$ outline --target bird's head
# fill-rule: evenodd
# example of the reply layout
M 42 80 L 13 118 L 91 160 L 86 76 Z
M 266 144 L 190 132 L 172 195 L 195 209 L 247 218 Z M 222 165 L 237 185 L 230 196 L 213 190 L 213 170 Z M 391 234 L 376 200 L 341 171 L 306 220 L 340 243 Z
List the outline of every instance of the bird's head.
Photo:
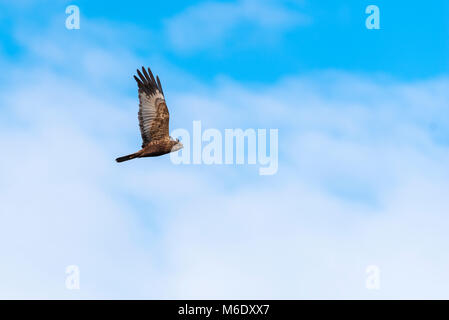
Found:
M 183 148 L 183 144 L 181 143 L 179 139 L 176 139 L 171 151 L 174 152 L 179 150 Z

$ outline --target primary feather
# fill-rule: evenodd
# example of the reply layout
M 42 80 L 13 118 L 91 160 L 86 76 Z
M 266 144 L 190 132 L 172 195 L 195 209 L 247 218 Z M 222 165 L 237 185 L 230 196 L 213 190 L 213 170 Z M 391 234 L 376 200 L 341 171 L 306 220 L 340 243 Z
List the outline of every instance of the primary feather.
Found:
M 137 69 L 137 74 L 139 78 L 135 76 L 134 77 L 138 85 L 139 107 L 138 117 L 141 134 L 143 142 L 142 147 L 144 147 L 153 141 L 167 139 L 169 138 L 169 113 L 166 104 L 161 85 L 158 76 L 156 81 L 150 69 L 148 67 L 148 73 L 143 66 L 141 72 Z

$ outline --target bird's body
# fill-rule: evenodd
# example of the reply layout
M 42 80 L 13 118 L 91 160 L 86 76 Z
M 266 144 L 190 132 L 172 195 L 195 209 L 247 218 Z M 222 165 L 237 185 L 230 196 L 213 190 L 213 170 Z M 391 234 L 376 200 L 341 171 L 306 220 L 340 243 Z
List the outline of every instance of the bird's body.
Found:
M 177 140 L 172 139 L 169 135 L 169 115 L 160 81 L 158 77 L 155 79 L 149 67 L 148 72 L 142 67 L 143 74 L 137 69 L 138 79 L 135 75 L 134 77 L 138 84 L 139 104 L 139 110 L 138 114 L 139 124 L 143 142 L 142 149 L 135 153 L 125 156 L 117 158 L 116 161 L 119 162 L 127 161 L 135 158 L 152 157 L 158 156 L 179 150 L 183 147 L 182 143 Z
M 179 150 L 176 146 L 179 142 L 169 139 L 165 139 L 163 140 L 153 141 L 137 152 L 126 156 L 122 157 L 116 159 L 117 162 L 121 162 L 129 160 L 136 158 L 150 157 L 154 157 L 170 153 L 171 152 Z

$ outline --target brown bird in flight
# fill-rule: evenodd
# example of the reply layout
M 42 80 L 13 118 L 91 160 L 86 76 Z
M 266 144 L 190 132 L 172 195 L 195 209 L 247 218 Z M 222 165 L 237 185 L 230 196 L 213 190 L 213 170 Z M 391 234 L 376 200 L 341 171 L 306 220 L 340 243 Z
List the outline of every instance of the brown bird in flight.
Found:
M 149 67 L 148 72 L 142 66 L 142 73 L 137 69 L 138 78 L 134 77 L 138 84 L 139 108 L 138 117 L 141 134 L 143 142 L 142 149 L 135 153 L 125 156 L 117 158 L 116 161 L 119 162 L 127 161 L 135 158 L 150 157 L 158 156 L 183 149 L 182 143 L 177 139 L 175 140 L 169 136 L 169 115 L 160 81 L 158 75 L 155 79 Z

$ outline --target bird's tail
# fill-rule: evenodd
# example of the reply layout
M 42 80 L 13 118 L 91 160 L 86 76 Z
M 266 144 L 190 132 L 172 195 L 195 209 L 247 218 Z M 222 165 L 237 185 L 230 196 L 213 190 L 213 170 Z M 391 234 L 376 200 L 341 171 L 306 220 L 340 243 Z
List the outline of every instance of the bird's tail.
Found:
M 129 155 L 128 155 L 117 158 L 116 161 L 120 163 L 121 162 L 127 161 L 138 157 L 139 153 L 134 153 Z

